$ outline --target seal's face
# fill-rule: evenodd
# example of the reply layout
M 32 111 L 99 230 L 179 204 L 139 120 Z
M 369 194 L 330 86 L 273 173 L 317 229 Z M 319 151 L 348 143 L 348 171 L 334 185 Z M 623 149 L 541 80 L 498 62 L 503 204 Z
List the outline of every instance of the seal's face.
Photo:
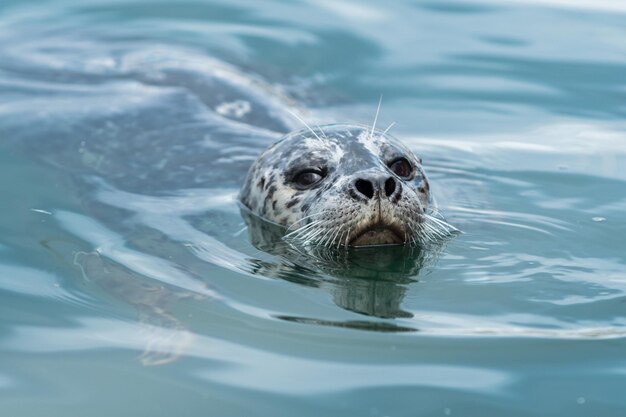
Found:
M 417 241 L 425 219 L 429 201 L 429 185 L 418 158 L 411 151 L 390 135 L 361 126 L 349 125 L 332 125 L 312 130 L 305 130 L 288 135 L 268 148 L 251 167 L 240 195 L 241 202 L 254 213 L 270 221 L 288 227 L 290 237 L 329 246 L 356 246 L 411 243 Z

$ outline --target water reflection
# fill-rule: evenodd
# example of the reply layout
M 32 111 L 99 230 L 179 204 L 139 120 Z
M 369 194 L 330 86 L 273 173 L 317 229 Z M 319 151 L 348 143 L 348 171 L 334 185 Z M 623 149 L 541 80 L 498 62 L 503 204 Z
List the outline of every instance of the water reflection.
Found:
M 154 281 L 143 276 L 101 254 L 97 251 L 91 252 L 84 252 L 80 251 L 75 253 L 73 260 L 73 265 L 79 268 L 85 281 L 84 284 L 104 291 L 108 297 L 113 297 L 135 308 L 140 331 L 138 336 L 142 343 L 143 350 L 139 358 L 143 365 L 162 365 L 176 360 L 188 350 L 194 337 L 184 322 L 180 320 L 171 312 L 173 307 L 180 301 L 194 299 L 199 300 L 207 297 L 197 292 L 179 289 L 160 281 Z M 47 248 L 53 252 L 57 252 L 58 242 Z
M 286 280 L 310 286 L 326 287 L 323 283 L 332 283 L 329 287 L 334 301 L 340 307 L 363 315 L 384 318 L 411 317 L 412 314 L 400 308 L 407 290 L 406 285 L 416 281 L 420 271 L 428 261 L 432 261 L 435 252 L 414 247 L 402 246 L 385 246 L 343 249 L 311 247 L 303 248 L 295 246 L 283 240 L 284 228 L 267 222 L 243 209 L 241 211 L 248 227 L 250 241 L 257 249 L 279 257 L 283 261 L 279 263 L 263 262 L 257 263 L 254 273 Z M 360 322 L 355 322 L 353 327 L 381 330 L 380 323 L 371 323 L 371 327 Z M 315 322 L 319 324 L 346 325 L 292 317 L 282 317 L 291 320 L 305 322 Z M 383 330 L 389 330 L 388 326 Z
M 246 255 L 247 250 L 230 249 L 226 264 L 214 261 L 215 256 L 206 257 L 201 254 L 223 253 L 224 244 L 217 244 L 211 236 L 214 230 L 190 224 L 187 219 L 176 216 L 186 212 L 187 204 L 179 204 L 178 212 L 170 213 L 167 208 L 168 197 L 150 199 L 117 190 L 98 193 L 99 199 L 115 206 L 136 212 L 145 226 L 125 232 L 126 238 L 104 224 L 77 214 L 61 211 L 55 213 L 53 217 L 78 239 L 72 245 L 72 258 L 67 258 L 67 242 L 47 242 L 44 247 L 79 269 L 86 285 L 96 292 L 101 292 L 134 308 L 143 333 L 144 350 L 139 359 L 146 365 L 158 365 L 172 362 L 188 351 L 194 343 L 195 335 L 188 330 L 187 320 L 173 313 L 179 303 L 191 300 L 218 300 L 237 309 L 237 304 L 212 292 L 203 277 L 212 276 L 217 265 L 236 272 L 267 278 L 275 278 L 327 291 L 336 305 L 346 310 L 377 319 L 411 318 L 412 314 L 401 307 L 409 284 L 415 282 L 421 270 L 436 252 L 398 246 L 353 249 L 345 250 L 295 247 L 283 240 L 284 229 L 251 215 L 246 209 L 242 211 L 252 245 L 264 254 Z M 270 313 L 274 318 L 292 322 L 382 332 L 410 332 L 418 329 L 404 325 L 372 319 L 329 320 L 321 316 L 308 317 L 279 312 Z M 195 243 L 190 246 L 180 244 L 190 239 Z M 120 200 L 112 197 L 117 193 L 126 197 Z M 115 222 L 117 218 L 113 212 L 108 222 Z M 159 267 L 145 269 L 152 264 Z

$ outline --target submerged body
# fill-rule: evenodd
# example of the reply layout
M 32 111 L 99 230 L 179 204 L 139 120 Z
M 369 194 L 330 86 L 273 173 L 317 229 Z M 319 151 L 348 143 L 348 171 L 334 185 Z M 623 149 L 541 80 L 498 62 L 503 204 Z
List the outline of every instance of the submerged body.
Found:
M 240 194 L 240 201 L 256 215 L 287 228 L 289 237 L 326 246 L 360 246 L 390 244 L 411 244 L 422 241 L 429 234 L 427 220 L 433 218 L 427 214 L 431 204 L 429 184 L 419 159 L 404 145 L 386 132 L 359 125 L 328 125 L 292 133 L 279 140 L 262 153 L 250 169 Z

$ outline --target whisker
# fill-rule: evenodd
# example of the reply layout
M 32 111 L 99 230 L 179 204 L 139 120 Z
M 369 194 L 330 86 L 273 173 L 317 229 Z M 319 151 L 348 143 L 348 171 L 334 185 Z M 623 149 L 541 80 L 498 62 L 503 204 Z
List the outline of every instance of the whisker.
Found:
M 283 239 L 300 239 L 304 237 L 308 233 L 316 226 L 320 225 L 320 221 L 315 223 L 311 223 L 305 227 L 284 235 Z
M 339 233 L 343 233 L 343 225 L 339 227 L 336 232 L 333 236 L 329 243 L 332 244 L 334 244 L 335 241 L 339 235 Z
M 383 135 L 385 135 L 396 123 L 395 121 L 393 122 L 384 130 Z
M 381 93 L 379 100 L 375 116 L 373 124 L 371 130 L 370 137 L 373 137 L 373 135 L 376 125 L 380 110 L 383 96 Z
M 325 133 L 322 128 L 318 125 L 316 123 L 316 126 L 322 135 L 325 139 L 329 139 L 328 138 L 325 134 Z
M 335 229 L 329 228 L 328 230 L 322 237 L 319 241 L 319 245 L 325 247 L 327 246 L 330 241 L 331 237 L 335 232 Z
M 425 215 L 427 219 L 450 231 L 459 232 L 461 232 L 457 228 L 446 222 L 433 216 L 427 215 Z
M 324 219 L 320 219 L 314 218 L 313 217 L 314 216 L 308 216 L 307 219 L 302 219 L 296 222 L 295 222 L 287 228 L 287 234 L 289 234 L 308 227 L 313 223 L 324 221 Z M 309 223 L 305 224 L 301 226 L 297 226 L 297 225 L 300 221 L 309 219 L 313 218 Z
M 421 236 L 418 232 L 418 226 L 417 226 L 414 224 L 410 223 L 409 226 L 409 227 L 411 230 L 411 234 L 412 234 L 410 242 L 411 245 L 416 245 L 418 242 L 418 240 L 421 240 Z
M 343 232 L 342 233 L 337 240 L 337 249 L 338 251 L 341 245 L 341 243 L 343 239 L 343 237 L 345 233 L 345 231 Z
M 338 249 L 342 246 L 348 247 L 351 233 L 351 225 L 334 222 L 328 214 L 335 210 L 326 209 L 308 215 L 299 219 L 290 226 L 283 238 L 291 244 L 296 244 L 300 247 Z M 445 221 L 438 211 L 433 210 L 428 213 L 419 213 L 418 217 L 406 222 L 404 228 L 404 244 L 411 249 L 418 247 L 428 247 L 432 244 L 436 244 L 446 241 L 456 233 L 460 233 L 459 229 Z M 307 254 L 310 249 L 304 249 Z
M 301 232 L 321 222 L 323 222 L 323 219 L 315 219 L 308 223 L 289 232 L 289 228 L 287 229 L 288 233 L 287 232 L 286 236 L 296 233 Z
M 297 228 L 297 224 L 311 218 L 313 218 L 317 216 L 321 216 L 327 213 L 333 212 L 333 210 L 329 209 L 325 210 L 321 210 L 310 215 L 304 217 L 296 221 L 290 225 L 287 229 L 287 234 L 293 233 L 293 232 L 301 229 L 309 225 L 314 221 L 319 221 L 317 220 L 313 220 L 312 222 L 302 226 L 298 227 Z M 320 222 L 324 219 L 319 219 Z
M 322 228 L 318 229 L 320 230 L 313 230 L 310 234 L 310 236 L 307 236 L 307 240 L 311 240 L 316 237 L 317 237 L 324 232 L 326 232 L 326 229 Z
M 333 229 L 323 229 L 323 233 L 322 233 L 318 236 L 317 237 L 317 245 L 320 246 L 325 246 L 324 241 L 326 239 L 326 235 L 327 235 L 333 231 Z
M 287 112 L 297 119 L 314 135 L 319 141 L 323 143 L 322 139 L 318 136 L 312 128 L 299 116 L 295 113 L 288 109 L 285 109 Z
M 407 229 L 405 226 L 404 231 L 404 236 L 403 240 L 405 244 L 408 242 Z M 409 228 L 412 226 L 408 225 Z
M 426 226 L 431 230 L 431 232 L 436 238 L 441 239 L 445 237 L 445 235 L 439 230 L 438 230 L 431 225 L 430 224 Z

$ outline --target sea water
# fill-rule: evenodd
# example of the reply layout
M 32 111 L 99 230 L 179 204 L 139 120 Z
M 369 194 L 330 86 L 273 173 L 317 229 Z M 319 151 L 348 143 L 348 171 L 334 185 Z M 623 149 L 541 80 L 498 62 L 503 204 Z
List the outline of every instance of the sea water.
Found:
M 626 416 L 626 6 L 623 2 L 535 0 L 507 2 L 427 1 L 140 1 L 4 1 L 0 5 L 0 415 L 9 417 L 60 416 Z M 377 126 L 387 128 L 421 157 L 440 209 L 448 221 L 463 231 L 422 264 L 397 251 L 380 250 L 358 258 L 364 263 L 336 271 L 322 262 L 306 267 L 254 247 L 235 198 L 248 166 L 271 141 L 272 134 L 221 134 L 207 75 L 217 65 L 232 68 L 264 94 L 314 123 L 373 123 L 379 97 L 383 97 Z M 269 118 L 259 124 L 278 135 L 300 123 Z M 164 66 L 180 76 L 166 78 Z M 222 110 L 236 114 L 242 104 Z

